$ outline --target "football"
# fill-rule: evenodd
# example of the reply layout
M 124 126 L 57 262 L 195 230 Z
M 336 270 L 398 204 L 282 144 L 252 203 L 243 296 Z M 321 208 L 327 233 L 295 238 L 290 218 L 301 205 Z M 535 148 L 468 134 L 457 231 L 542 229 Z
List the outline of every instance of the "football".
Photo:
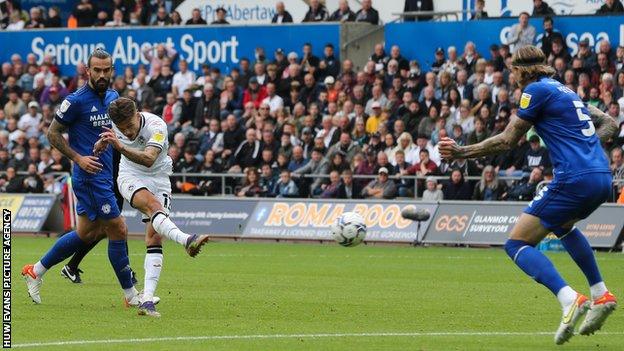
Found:
M 364 219 L 360 214 L 353 212 L 344 212 L 337 220 L 335 224 L 331 226 L 332 235 L 339 244 L 346 247 L 358 246 L 366 237 L 367 229 Z

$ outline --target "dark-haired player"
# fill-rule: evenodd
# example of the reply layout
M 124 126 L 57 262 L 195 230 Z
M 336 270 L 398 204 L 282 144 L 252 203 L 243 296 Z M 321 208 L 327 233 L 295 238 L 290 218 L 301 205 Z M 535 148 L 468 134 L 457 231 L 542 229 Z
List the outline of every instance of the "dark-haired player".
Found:
M 616 307 L 616 297 L 608 291 L 602 278 L 589 243 L 581 231 L 574 226 L 576 222 L 587 217 L 609 198 L 612 180 L 608 161 L 601 146 L 601 140 L 609 140 L 617 130 L 617 125 L 612 118 L 592 106 L 585 106 L 578 95 L 551 77 L 556 71 L 545 63 L 546 57 L 540 49 L 533 46 L 527 46 L 517 50 L 512 57 L 512 70 L 523 90 L 517 116 L 512 116 L 509 124 L 503 132 L 480 143 L 468 146 L 458 146 L 452 139 L 444 138 L 440 141 L 439 152 L 444 159 L 473 158 L 504 152 L 515 146 L 520 138 L 533 126 L 547 146 L 554 168 L 554 179 L 528 205 L 512 230 L 505 247 L 506 252 L 525 273 L 548 288 L 558 298 L 564 314 L 555 336 L 556 344 L 563 344 L 574 335 L 574 328 L 583 315 L 587 314 L 579 329 L 579 334 L 588 335 L 600 329 L 607 317 Z M 591 300 L 571 288 L 563 279 L 548 258 L 534 247 L 551 231 L 555 234 L 584 274 L 590 286 Z
M 76 230 L 68 233 L 59 238 L 54 245 L 38 262 L 24 266 L 22 272 L 27 284 L 29 295 L 36 304 L 41 303 L 40 290 L 43 275 L 53 266 L 61 262 L 79 250 L 84 249 L 88 244 L 104 235 L 109 237 L 108 256 L 125 296 L 126 304 L 138 306 L 141 298 L 139 293 L 133 285 L 126 244 L 127 228 L 119 209 L 113 189 L 113 174 L 112 153 L 109 149 L 98 156 L 92 156 L 92 149 L 103 131 L 103 127 L 111 126 L 107 111 L 108 105 L 119 97 L 117 92 L 109 88 L 113 70 L 112 56 L 102 49 L 95 49 L 88 59 L 88 83 L 66 98 L 60 106 L 49 128 L 48 137 L 50 144 L 74 162 L 72 177 L 74 191 L 78 200 L 77 208 L 78 218 Z M 69 142 L 63 136 L 64 132 L 68 134 Z

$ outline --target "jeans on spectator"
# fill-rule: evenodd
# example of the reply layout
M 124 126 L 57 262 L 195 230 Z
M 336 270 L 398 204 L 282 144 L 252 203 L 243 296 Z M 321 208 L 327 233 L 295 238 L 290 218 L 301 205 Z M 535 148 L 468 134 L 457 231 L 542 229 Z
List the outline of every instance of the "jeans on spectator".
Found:
M 412 189 L 409 187 L 403 185 L 399 185 L 397 189 L 398 191 L 398 197 L 413 197 Z

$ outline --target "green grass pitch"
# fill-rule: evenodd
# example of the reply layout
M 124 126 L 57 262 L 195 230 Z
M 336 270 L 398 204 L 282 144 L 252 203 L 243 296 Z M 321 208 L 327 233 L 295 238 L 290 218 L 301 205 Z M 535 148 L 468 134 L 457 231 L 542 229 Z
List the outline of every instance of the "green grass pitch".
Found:
M 389 246 L 364 246 L 345 248 L 333 245 L 234 243 L 210 243 L 196 259 L 188 258 L 182 248 L 171 242 L 164 244 L 164 267 L 157 293 L 163 300 L 157 308 L 162 314 L 160 320 L 138 316 L 136 310 L 122 308 L 122 295 L 108 261 L 105 243 L 100 244 L 83 262 L 84 284 L 74 285 L 60 277 L 58 265 L 46 274 L 42 290 L 43 305 L 34 305 L 27 296 L 20 272 L 22 265 L 36 261 L 53 243 L 53 239 L 38 237 L 15 237 L 12 244 L 13 253 L 13 344 L 21 349 L 54 350 L 454 350 L 624 350 L 624 313 L 616 311 L 602 331 L 591 337 L 576 336 L 563 347 L 554 345 L 552 334 L 558 325 L 560 311 L 557 301 L 548 291 L 525 276 L 500 249 L 420 248 Z M 598 259 L 607 283 L 616 295 L 624 296 L 624 255 L 600 253 Z M 570 284 L 588 294 L 583 276 L 565 252 L 549 254 Z M 133 239 L 130 243 L 131 264 L 143 279 L 144 243 Z M 64 341 L 76 343 L 48 345 Z

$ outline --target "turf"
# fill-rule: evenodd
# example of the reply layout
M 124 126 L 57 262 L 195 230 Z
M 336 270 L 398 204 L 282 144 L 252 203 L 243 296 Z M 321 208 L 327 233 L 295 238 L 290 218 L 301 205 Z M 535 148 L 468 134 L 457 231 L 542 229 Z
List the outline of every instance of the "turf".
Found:
M 137 316 L 136 310 L 121 308 L 121 294 L 109 264 L 105 244 L 100 244 L 83 263 L 84 285 L 74 285 L 60 277 L 58 266 L 46 274 L 42 292 L 43 304 L 36 306 L 27 298 L 19 270 L 23 264 L 35 261 L 54 242 L 51 238 L 17 237 L 13 239 L 13 344 L 95 340 L 185 337 L 179 340 L 115 342 L 54 346 L 23 347 L 45 350 L 410 350 L 620 350 L 624 344 L 624 313 L 616 312 L 600 333 L 591 337 L 576 337 L 564 347 L 555 347 L 550 333 L 556 329 L 560 315 L 559 305 L 546 289 L 536 284 L 519 271 L 500 249 L 428 248 L 365 246 L 347 248 L 331 245 L 230 243 L 212 243 L 195 259 L 188 258 L 181 248 L 170 242 L 165 244 L 164 268 L 157 294 L 163 299 L 157 309 L 163 314 L 160 320 Z M 598 259 L 608 284 L 614 293 L 624 296 L 624 281 L 621 277 L 624 255 L 600 253 Z M 572 285 L 587 290 L 584 279 L 569 257 L 563 253 L 552 253 L 551 257 Z M 137 239 L 130 242 L 131 263 L 142 277 L 144 244 Z M 409 335 L 353 335 L 352 334 L 403 333 Z M 348 334 L 352 335 L 317 335 L 312 334 Z M 193 340 L 187 337 L 207 337 Z

